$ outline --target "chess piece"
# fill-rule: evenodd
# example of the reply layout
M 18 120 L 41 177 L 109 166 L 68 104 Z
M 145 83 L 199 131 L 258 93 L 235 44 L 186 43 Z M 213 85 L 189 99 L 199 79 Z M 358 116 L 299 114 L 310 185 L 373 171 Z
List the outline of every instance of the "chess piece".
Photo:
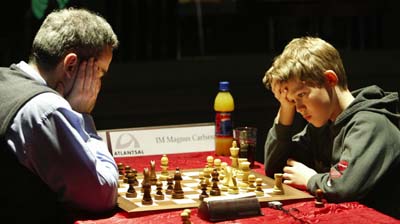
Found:
M 127 176 L 131 171 L 131 167 L 128 165 L 126 165 L 124 169 L 125 170 L 124 174 L 123 183 L 128 183 L 128 179 Z
M 210 193 L 211 196 L 220 196 L 221 194 L 221 192 L 218 186 L 219 179 L 218 178 L 219 175 L 217 170 L 215 167 L 212 173 L 212 184 L 213 182 L 212 187 Z
M 229 182 L 230 184 L 232 171 L 233 168 L 229 166 L 228 166 L 223 170 L 225 170 L 224 175 L 225 175 L 223 180 L 222 181 L 222 185 L 220 189 L 222 191 L 228 191 L 229 187 Z
M 152 185 L 156 185 L 157 179 L 155 168 L 155 162 L 156 161 L 152 160 L 150 162 L 151 171 L 150 169 L 150 184 Z
M 221 168 L 219 172 L 220 175 L 219 176 L 220 181 L 223 181 L 225 177 L 226 173 L 226 171 L 228 164 L 226 162 L 222 162 L 221 164 Z
M 277 195 L 283 195 L 284 193 L 284 191 L 282 183 L 283 174 L 281 173 L 275 173 L 274 176 L 275 181 L 273 189 L 272 194 Z
M 135 169 L 131 169 L 131 172 L 133 176 L 133 178 L 132 182 L 133 186 L 138 186 L 139 184 L 139 183 L 137 179 L 137 170 Z M 129 183 L 129 180 L 128 181 Z
M 199 200 L 203 201 L 203 199 L 209 197 L 209 196 L 207 192 L 207 183 L 205 183 L 204 179 L 202 183 L 201 184 L 202 189 L 201 187 L 201 189 L 202 191 L 200 195 L 199 196 Z
M 250 162 L 246 161 L 240 163 L 242 174 L 242 181 L 245 183 L 249 182 L 248 181 L 248 176 L 250 172 Z
M 117 164 L 118 168 L 119 175 L 118 182 L 118 187 L 122 187 L 123 182 L 124 178 L 124 167 L 123 163 L 119 163 Z
M 237 187 L 236 171 L 234 170 L 232 170 L 232 175 L 231 173 L 230 179 L 228 193 L 231 194 L 239 194 L 238 185 Z
M 198 189 L 201 189 L 201 184 L 204 180 L 204 173 L 203 172 L 199 172 L 199 180 L 200 180 L 198 185 Z
M 177 199 L 183 199 L 184 197 L 184 193 L 182 189 L 181 183 L 182 179 L 181 173 L 179 168 L 176 168 L 176 170 L 174 176 L 174 187 L 172 195 L 172 198 Z
M 119 163 L 117 164 L 119 175 L 119 179 L 123 179 L 124 175 L 124 164 L 123 163 Z
M 165 181 L 169 175 L 168 170 L 168 166 L 169 162 L 168 157 L 164 154 L 161 159 L 161 164 L 160 166 L 162 170 L 159 178 L 161 181 Z
M 207 184 L 207 187 L 211 187 L 211 180 L 210 182 L 211 176 L 211 171 L 213 171 L 209 169 L 211 168 L 204 168 L 203 172 L 203 176 L 206 184 Z
M 255 193 L 256 191 L 256 196 L 264 196 L 264 192 L 262 188 L 262 178 L 256 178 L 256 188 Z
M 205 167 L 209 168 L 213 168 L 214 159 L 213 156 L 207 156 L 207 166 Z
M 149 183 L 151 186 L 150 181 L 150 176 L 148 168 L 144 168 L 143 173 L 143 179 L 141 185 L 142 185 L 141 192 L 144 193 L 144 185 L 145 183 Z
M 247 158 L 239 158 L 237 159 L 238 163 L 238 167 L 236 171 L 237 179 L 242 180 L 243 178 L 243 164 L 241 163 L 246 162 L 247 162 Z
M 137 197 L 137 193 L 134 187 L 135 175 L 132 171 L 130 174 L 129 172 L 127 179 L 128 177 L 128 181 L 129 187 L 126 193 L 126 197 L 129 198 L 135 198 Z
M 256 178 L 254 174 L 250 174 L 248 177 L 248 185 L 247 192 L 254 192 L 256 190 L 256 186 L 254 185 Z
M 164 200 L 164 194 L 162 192 L 162 182 L 158 181 L 156 183 L 156 190 L 157 190 L 155 195 L 154 196 L 155 199 L 158 200 Z
M 232 147 L 230 149 L 231 157 L 230 155 L 231 163 L 231 167 L 236 168 L 238 168 L 239 148 L 237 147 L 237 143 L 234 139 L 234 141 L 232 141 Z
M 214 160 L 214 168 L 216 168 L 219 173 L 221 169 L 221 163 L 222 163 L 221 159 L 217 159 L 219 158 L 215 159 Z
M 172 195 L 174 187 L 173 189 L 173 186 L 174 182 L 173 184 L 173 178 L 170 176 L 168 176 L 167 179 L 167 188 L 165 192 L 165 194 L 170 195 Z
M 187 213 L 188 215 L 189 220 L 191 216 L 191 210 L 189 209 L 184 209 L 183 211 Z
M 315 207 L 320 208 L 324 207 L 323 196 L 323 191 L 321 189 L 317 189 L 315 193 Z
M 189 214 L 185 211 L 184 211 L 179 215 L 181 216 L 182 224 L 192 224 L 192 221 L 191 223 Z
M 151 184 L 149 182 L 145 182 L 143 186 L 143 193 L 142 204 L 145 205 L 149 205 L 153 204 L 153 201 L 150 192 L 151 194 Z

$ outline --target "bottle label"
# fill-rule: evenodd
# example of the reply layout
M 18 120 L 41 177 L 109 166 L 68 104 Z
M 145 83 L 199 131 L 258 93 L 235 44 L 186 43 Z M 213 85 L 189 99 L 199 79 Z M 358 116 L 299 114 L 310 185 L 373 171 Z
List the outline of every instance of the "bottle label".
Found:
M 231 113 L 229 112 L 218 112 L 216 113 L 215 122 L 215 135 L 218 137 L 229 137 L 233 136 L 232 129 L 232 124 Z

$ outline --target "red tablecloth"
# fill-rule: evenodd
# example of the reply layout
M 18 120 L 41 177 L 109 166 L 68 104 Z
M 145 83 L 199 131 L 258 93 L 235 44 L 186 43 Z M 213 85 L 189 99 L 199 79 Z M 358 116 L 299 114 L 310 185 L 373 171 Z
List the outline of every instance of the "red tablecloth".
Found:
M 371 224 L 384 223 L 400 223 L 400 221 L 361 204 L 357 202 L 352 202 L 336 204 L 327 202 L 323 208 L 316 208 L 314 205 L 314 200 L 297 200 L 293 201 L 283 201 L 283 208 L 290 211 L 290 215 L 281 211 L 266 207 L 262 207 L 263 216 L 218 222 L 216 223 L 235 223 L 239 224 L 262 223 L 274 224 L 275 223 L 319 223 L 340 224 L 344 223 L 348 224 L 355 223 Z M 181 223 L 180 213 L 182 209 L 175 210 L 157 211 L 134 213 L 128 213 L 122 210 L 118 209 L 111 214 L 95 217 L 91 216 L 79 215 L 75 223 L 86 224 L 98 223 L 99 224 L 129 224 L 144 223 L 149 224 L 153 223 L 158 224 L 177 224 Z M 206 164 L 206 157 L 211 155 L 215 158 L 219 158 L 223 161 L 230 163 L 229 157 L 217 156 L 212 152 L 198 152 L 200 153 L 168 154 L 169 162 L 169 170 L 173 170 L 178 167 L 182 169 L 197 168 L 203 168 Z M 160 164 L 161 155 L 155 156 L 138 157 L 120 158 L 116 158 L 116 162 L 121 162 L 134 168 L 140 172 L 146 167 L 150 167 L 150 161 L 155 160 L 156 164 Z M 190 221 L 194 224 L 211 223 L 199 217 L 197 208 L 192 208 Z M 257 172 L 264 174 L 264 168 L 262 164 L 256 162 L 254 169 Z M 158 165 L 155 170 L 162 171 Z

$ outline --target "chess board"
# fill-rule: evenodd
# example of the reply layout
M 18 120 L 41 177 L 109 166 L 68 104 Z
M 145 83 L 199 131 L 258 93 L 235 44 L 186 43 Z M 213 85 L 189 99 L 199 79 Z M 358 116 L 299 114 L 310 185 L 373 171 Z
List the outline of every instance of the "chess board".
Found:
M 173 199 L 171 195 L 164 194 L 164 200 L 155 200 L 153 196 L 156 192 L 156 186 L 151 186 L 151 193 L 153 200 L 152 205 L 142 205 L 143 193 L 141 193 L 141 187 L 142 177 L 139 173 L 137 177 L 140 185 L 135 187 L 137 194 L 137 198 L 130 198 L 126 197 L 126 193 L 129 187 L 128 183 L 121 183 L 118 191 L 119 195 L 118 200 L 118 206 L 129 213 L 134 212 L 152 211 L 156 210 L 179 209 L 198 207 L 200 203 L 199 196 L 202 191 L 198 187 L 200 181 L 199 176 L 200 169 L 191 169 L 187 170 L 181 170 L 182 176 L 182 180 L 181 185 L 184 192 L 184 199 Z M 313 198 L 313 196 L 305 192 L 299 190 L 287 185 L 283 184 L 284 194 L 282 195 L 277 195 L 271 194 L 274 186 L 274 181 L 273 179 L 258 173 L 251 171 L 250 173 L 263 180 L 262 187 L 264 192 L 264 196 L 257 196 L 259 202 L 265 202 L 279 200 L 277 201 L 300 199 Z M 221 191 L 221 196 L 209 196 L 212 197 L 220 197 L 229 195 L 229 193 Z M 246 190 L 239 189 L 239 195 L 247 193 Z M 163 190 L 167 187 L 166 181 L 163 181 Z M 161 174 L 157 171 L 157 177 Z M 173 171 L 169 171 L 171 176 Z M 240 179 L 238 182 L 238 187 L 240 184 Z

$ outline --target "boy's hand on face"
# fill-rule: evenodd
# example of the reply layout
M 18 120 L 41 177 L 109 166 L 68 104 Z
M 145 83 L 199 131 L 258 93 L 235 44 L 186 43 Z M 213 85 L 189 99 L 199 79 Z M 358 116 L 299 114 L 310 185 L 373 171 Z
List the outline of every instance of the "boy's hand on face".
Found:
M 288 99 L 287 97 L 288 91 L 287 87 L 284 82 L 281 81 L 276 78 L 272 78 L 271 87 L 271 89 L 275 97 L 280 103 L 283 108 L 291 109 L 295 110 L 295 104 Z
M 101 81 L 99 77 L 97 77 L 98 66 L 94 59 L 95 58 L 91 58 L 87 61 L 82 61 L 76 73 L 76 77 L 71 92 L 68 96 L 67 99 L 71 105 L 74 110 L 81 113 L 90 113 L 93 109 L 95 105 L 98 94 L 100 90 L 101 85 Z
M 288 88 L 286 82 L 281 81 L 276 78 L 272 78 L 271 85 L 271 89 L 275 97 L 280 103 L 280 109 L 275 121 L 276 123 L 280 123 L 284 125 L 291 125 L 293 122 L 294 116 L 296 112 L 296 110 L 295 103 L 289 100 L 288 97 Z
M 304 191 L 307 187 L 307 183 L 310 178 L 317 173 L 316 171 L 304 165 L 304 164 L 288 158 L 287 162 L 287 166 L 285 166 L 283 170 L 284 172 L 283 176 L 285 185 L 286 184 L 291 185 L 297 188 L 304 189 Z

